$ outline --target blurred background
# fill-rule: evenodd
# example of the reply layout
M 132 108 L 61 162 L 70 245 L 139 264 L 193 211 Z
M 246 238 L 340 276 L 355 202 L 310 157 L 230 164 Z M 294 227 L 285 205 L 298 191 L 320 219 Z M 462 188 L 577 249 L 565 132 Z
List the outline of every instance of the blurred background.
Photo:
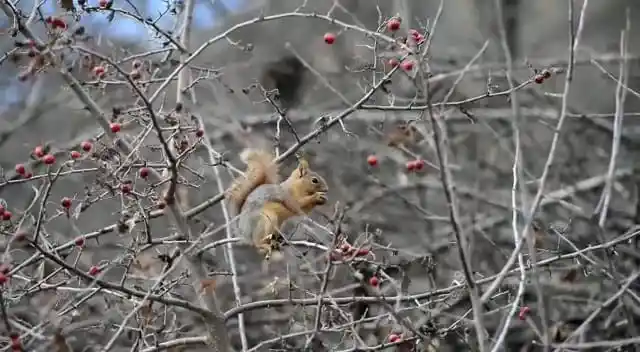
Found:
M 431 95 L 434 102 L 441 102 L 453 86 L 449 101 L 459 101 L 509 89 L 498 23 L 504 21 L 515 86 L 527 81 L 544 69 L 554 73 L 541 84 L 530 83 L 517 92 L 525 194 L 530 201 L 535 193 L 558 119 L 569 53 L 569 1 L 553 0 L 446 0 L 434 33 L 427 33 L 436 17 L 440 0 L 197 0 L 195 6 L 190 51 L 237 24 L 259 17 L 293 12 L 325 14 L 371 31 L 384 31 L 384 21 L 395 15 L 402 19 L 400 33 L 415 29 L 432 36 L 430 53 L 424 65 L 435 77 Z M 585 13 L 585 29 L 576 56 L 574 79 L 568 100 L 569 117 L 562 130 L 556 159 L 546 189 L 549 194 L 537 216 L 539 260 L 576 250 L 557 234 L 567 237 L 579 248 L 611 240 L 640 222 L 640 154 L 640 63 L 640 2 L 633 0 L 591 0 Z M 360 98 L 384 72 L 392 48 L 379 46 L 370 38 L 319 19 L 288 17 L 239 27 L 223 39 L 207 47 L 193 62 L 190 71 L 195 97 L 185 99 L 189 113 L 203 118 L 213 148 L 241 168 L 237 155 L 243 147 L 274 143 L 276 112 L 253 87 L 258 83 L 281 91 L 279 106 L 286 108 L 296 130 L 302 135 L 316 129 L 318 117 L 335 114 Z M 380 252 L 379 262 L 399 268 L 395 274 L 414 277 L 404 293 L 414 294 L 448 286 L 461 275 L 437 168 L 428 165 L 422 173 L 407 173 L 405 163 L 419 157 L 437 166 L 435 153 L 424 138 L 402 149 L 390 147 L 387 142 L 398 123 L 423 119 L 424 111 L 380 108 L 356 111 L 344 121 L 349 134 L 336 126 L 304 147 L 314 165 L 330 182 L 330 203 L 311 217 L 325 225 L 336 201 L 348 206 L 345 231 L 352 240 L 366 238 L 381 245 L 399 248 L 395 253 Z M 510 192 L 514 154 L 511 104 L 507 94 L 444 109 L 437 116 L 446 116 L 449 153 L 465 233 L 471 238 L 473 264 L 479 278 L 497 274 L 513 248 Z M 96 137 L 98 127 L 53 69 L 22 82 L 17 79 L 22 66 L 4 59 L 0 71 L 0 165 L 9 179 L 16 163 L 29 161 L 29 153 L 38 143 L 47 143 L 63 155 L 81 141 Z M 132 56 L 139 54 L 160 79 L 174 70 L 179 56 L 165 37 L 131 17 L 149 18 L 173 37 L 179 31 L 184 1 L 114 1 L 113 7 L 135 15 L 78 12 L 79 23 L 52 0 L 42 2 L 41 16 L 63 16 L 73 28 L 83 24 L 88 38 L 82 44 L 122 62 L 129 70 Z M 571 283 L 563 281 L 576 263 L 560 262 L 540 278 L 545 289 L 551 326 L 586 318 L 597 301 L 605 299 L 618 289 L 615 283 L 581 271 Z M 611 155 L 616 105 L 616 85 L 622 63 L 627 73 L 621 139 L 609 218 L 601 235 L 591 217 L 600 199 Z M 72 52 L 67 59 L 88 92 L 106 112 L 116 107 L 132 108 L 137 100 L 117 74 L 100 84 L 76 63 Z M 48 224 L 47 230 L 69 240 L 76 231 L 90 232 L 118 221 L 121 202 L 109 199 L 92 206 L 72 226 L 62 218 Z M 279 311 L 251 312 L 246 323 L 257 328 L 250 331 L 251 344 L 289 331 L 292 316 L 298 330 L 305 328 L 302 313 L 283 308 Z M 375 94 L 368 104 L 389 107 L 424 102 L 424 95 L 409 74 L 395 74 L 386 90 Z M 205 151 L 198 151 L 189 162 L 198 173 L 188 194 L 191 207 L 217 194 L 217 187 Z M 265 293 L 258 289 L 268 284 L 250 274 L 256 263 L 240 257 L 246 303 L 263 295 L 286 296 L 287 287 Z M 82 199 L 86 185 L 96 181 L 92 174 L 61 178 L 52 192 L 52 200 L 69 194 Z M 0 188 L 0 196 L 19 212 L 27 207 L 34 190 L 25 182 Z M 615 271 L 627 276 L 639 263 L 635 241 L 621 245 Z M 522 321 L 509 336 L 507 351 L 532 351 L 533 334 Z M 465 295 L 445 298 L 442 309 L 455 316 L 469 308 Z M 595 330 L 617 337 L 625 335 L 627 325 L 604 320 L 594 323 Z M 153 108 L 167 110 L 176 105 L 176 83 L 171 83 Z M 218 205 L 202 213 L 193 228 L 224 221 Z M 443 346 L 453 351 L 468 335 L 461 326 L 451 330 Z M 500 313 L 491 315 L 486 324 L 492 333 L 499 326 L 506 298 L 489 307 Z M 94 262 L 123 255 L 121 248 L 88 252 Z M 7 53 L 14 47 L 14 38 L 4 34 L 0 39 L 0 52 Z M 486 44 L 486 48 L 454 88 L 459 72 Z M 524 301 L 534 309 L 538 301 L 529 282 Z M 294 144 L 295 137 L 285 130 L 278 143 L 285 148 Z M 626 60 L 622 60 L 620 38 L 628 23 Z M 229 283 L 223 279 L 219 289 L 222 297 L 233 297 Z M 417 123 L 420 134 L 430 138 L 432 125 Z M 381 160 L 374 171 L 365 162 L 372 153 Z M 334 45 L 325 45 L 323 35 L 328 32 L 338 35 Z M 154 221 L 154 231 L 166 235 L 167 223 Z M 329 238 L 318 230 L 313 238 L 329 246 Z M 28 15 L 34 2 L 24 0 L 18 5 Z M 44 25 L 35 20 L 33 30 L 44 38 Z M 150 147 L 144 154 L 156 161 L 159 154 Z M 350 282 L 346 270 L 334 285 Z M 504 292 L 514 291 L 516 280 L 505 283 Z M 442 327 L 453 320 L 447 315 L 435 324 Z M 236 320 L 231 319 L 234 341 L 238 343 Z M 11 21 L 0 15 L 3 33 Z M 584 2 L 575 0 L 575 19 Z M 225 310 L 235 306 L 231 298 L 225 301 Z M 152 94 L 161 82 L 148 83 Z M 290 253 L 290 264 L 302 259 Z M 117 243 L 123 239 L 116 236 L 105 241 Z M 222 259 L 210 265 L 227 267 Z M 226 185 L 233 175 L 224 171 Z M 497 5 L 502 7 L 503 19 L 498 16 Z M 32 161 L 35 172 L 44 170 Z M 635 320 L 640 310 L 631 307 Z M 97 332 L 94 341 L 104 341 Z M 294 161 L 286 161 L 286 172 Z

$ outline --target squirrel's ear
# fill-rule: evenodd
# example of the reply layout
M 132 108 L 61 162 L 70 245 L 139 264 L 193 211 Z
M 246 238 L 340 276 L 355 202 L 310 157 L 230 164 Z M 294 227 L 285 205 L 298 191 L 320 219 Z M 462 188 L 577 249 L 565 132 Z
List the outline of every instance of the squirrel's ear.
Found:
M 299 173 L 299 177 L 304 177 L 308 172 L 309 168 L 309 164 L 306 158 L 302 153 L 297 153 L 299 154 L 296 154 L 298 161 L 298 165 L 297 169 Z

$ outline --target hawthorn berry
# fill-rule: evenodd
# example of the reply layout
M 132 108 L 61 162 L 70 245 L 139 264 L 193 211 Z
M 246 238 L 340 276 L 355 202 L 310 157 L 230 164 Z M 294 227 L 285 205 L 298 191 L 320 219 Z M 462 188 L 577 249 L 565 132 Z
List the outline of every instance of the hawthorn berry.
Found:
M 336 38 L 335 34 L 331 33 L 327 33 L 324 35 L 324 39 L 325 43 L 330 45 L 334 43 Z
M 121 128 L 121 124 L 119 123 L 113 122 L 115 123 L 111 123 L 110 126 L 111 132 L 116 133 L 120 132 Z
M 423 169 L 425 164 L 424 160 L 420 159 L 418 159 L 414 161 L 414 165 L 416 170 L 421 170 Z
M 80 152 L 76 151 L 72 151 L 70 154 L 71 158 L 74 159 L 79 159 L 81 156 Z
M 11 220 L 12 216 L 12 213 L 9 211 L 5 210 L 2 215 L 2 219 L 3 221 L 7 221 Z
M 66 29 L 67 27 L 67 25 L 64 19 L 56 17 L 47 17 L 46 20 L 46 22 L 50 24 L 54 29 L 57 28 Z
M 33 177 L 33 174 L 30 172 L 28 172 L 24 174 L 24 178 L 27 179 L 31 179 L 29 178 Z
M 8 279 L 6 275 L 2 273 L 0 273 L 0 285 L 2 285 L 6 283 Z
M 371 166 L 376 166 L 378 163 L 378 158 L 374 155 L 369 155 L 367 159 L 367 163 Z
M 399 18 L 391 18 L 387 23 L 387 29 L 390 31 L 396 31 L 400 28 L 401 22 Z
M 82 237 L 78 237 L 74 240 L 74 244 L 79 247 L 83 247 L 85 244 L 85 238 L 81 236 Z
M 521 320 L 526 320 L 526 318 L 530 311 L 530 309 L 528 306 L 524 306 L 522 307 L 521 307 L 519 312 L 518 314 L 518 318 Z
M 389 343 L 395 343 L 401 340 L 401 336 L 397 334 L 393 333 L 389 335 L 388 338 Z
M 40 146 L 36 146 L 38 147 L 35 147 L 33 152 L 34 156 L 35 156 L 39 158 L 43 157 L 45 154 L 45 152 L 44 147 Z
M 91 150 L 93 146 L 91 142 L 87 141 L 83 141 L 82 143 L 81 141 L 81 148 L 86 152 L 92 151 Z
M 7 275 L 9 272 L 11 268 L 10 265 L 6 264 L 2 263 L 4 264 L 0 264 L 0 273 Z
M 20 242 L 21 242 L 27 239 L 27 233 L 24 231 L 19 231 L 14 234 L 14 240 Z
M 100 273 L 100 268 L 96 266 L 92 266 L 89 271 L 89 275 L 94 276 Z
M 124 194 L 130 194 L 132 190 L 132 188 L 130 184 L 122 184 L 121 187 L 121 192 Z
M 100 78 L 104 77 L 106 70 L 104 67 L 105 66 L 100 66 L 95 66 L 92 71 L 93 71 L 93 73 L 96 77 Z
M 111 7 L 112 5 L 112 1 L 110 0 L 100 0 L 99 3 L 99 7 L 104 8 L 102 9 L 107 9 Z
M 72 200 L 70 198 L 66 197 L 64 197 L 63 199 L 62 197 L 61 203 L 62 207 L 66 209 L 70 209 L 72 204 Z
M 409 60 L 404 60 L 401 64 L 402 69 L 406 71 L 410 71 L 413 69 L 414 65 L 413 61 Z
M 139 171 L 139 176 L 144 179 L 146 179 L 149 175 L 150 169 L 146 167 L 142 167 Z
M 16 174 L 17 173 L 21 175 L 24 175 L 26 173 L 26 169 L 24 164 L 17 164 L 15 167 Z
M 24 350 L 22 348 L 21 341 L 18 339 L 12 339 L 11 341 L 11 345 L 12 351 L 16 351 L 16 352 Z
M 424 37 L 421 33 L 414 29 L 410 29 L 409 32 L 412 38 L 416 43 L 416 44 L 420 44 L 424 41 Z
M 46 165 L 50 165 L 54 164 L 56 160 L 54 155 L 50 154 L 48 154 L 44 156 L 42 160 Z
M 544 81 L 544 76 L 541 74 L 537 74 L 534 78 L 535 83 L 538 84 L 542 84 Z
M 364 248 L 360 248 L 356 253 L 356 256 L 365 256 L 369 254 L 370 253 L 369 249 Z
M 201 129 L 197 129 L 195 135 L 199 138 L 204 136 L 204 130 L 200 128 Z
M 406 170 L 410 172 L 415 170 L 417 165 L 416 165 L 415 161 L 410 161 L 406 163 Z
M 369 280 L 369 284 L 374 287 L 377 287 L 379 284 L 379 280 L 376 276 L 372 276 Z

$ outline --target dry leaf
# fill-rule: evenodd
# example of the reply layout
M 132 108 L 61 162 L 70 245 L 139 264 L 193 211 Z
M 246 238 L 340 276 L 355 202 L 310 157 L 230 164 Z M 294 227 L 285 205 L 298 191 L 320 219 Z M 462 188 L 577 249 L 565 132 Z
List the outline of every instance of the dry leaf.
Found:
M 63 9 L 67 11 L 75 11 L 74 3 L 73 0 L 59 0 L 59 6 Z
M 203 292 L 208 294 L 214 292 L 216 287 L 216 280 L 214 279 L 203 279 L 201 283 L 201 287 L 200 291 L 201 293 Z

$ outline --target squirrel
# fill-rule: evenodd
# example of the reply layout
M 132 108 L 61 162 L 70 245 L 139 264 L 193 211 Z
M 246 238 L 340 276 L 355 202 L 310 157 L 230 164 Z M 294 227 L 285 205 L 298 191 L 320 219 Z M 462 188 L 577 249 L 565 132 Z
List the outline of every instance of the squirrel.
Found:
M 319 175 L 310 169 L 308 161 L 300 157 L 298 165 L 284 182 L 279 181 L 279 166 L 275 162 L 272 154 L 265 151 L 253 149 L 246 149 L 241 155 L 241 159 L 247 166 L 244 176 L 236 178 L 226 193 L 232 218 L 237 216 L 237 224 L 235 228 L 239 235 L 252 243 L 267 260 L 271 257 L 273 250 L 277 250 L 280 237 L 280 230 L 285 221 L 295 216 L 309 214 L 314 207 L 326 203 L 328 187 L 326 181 Z

